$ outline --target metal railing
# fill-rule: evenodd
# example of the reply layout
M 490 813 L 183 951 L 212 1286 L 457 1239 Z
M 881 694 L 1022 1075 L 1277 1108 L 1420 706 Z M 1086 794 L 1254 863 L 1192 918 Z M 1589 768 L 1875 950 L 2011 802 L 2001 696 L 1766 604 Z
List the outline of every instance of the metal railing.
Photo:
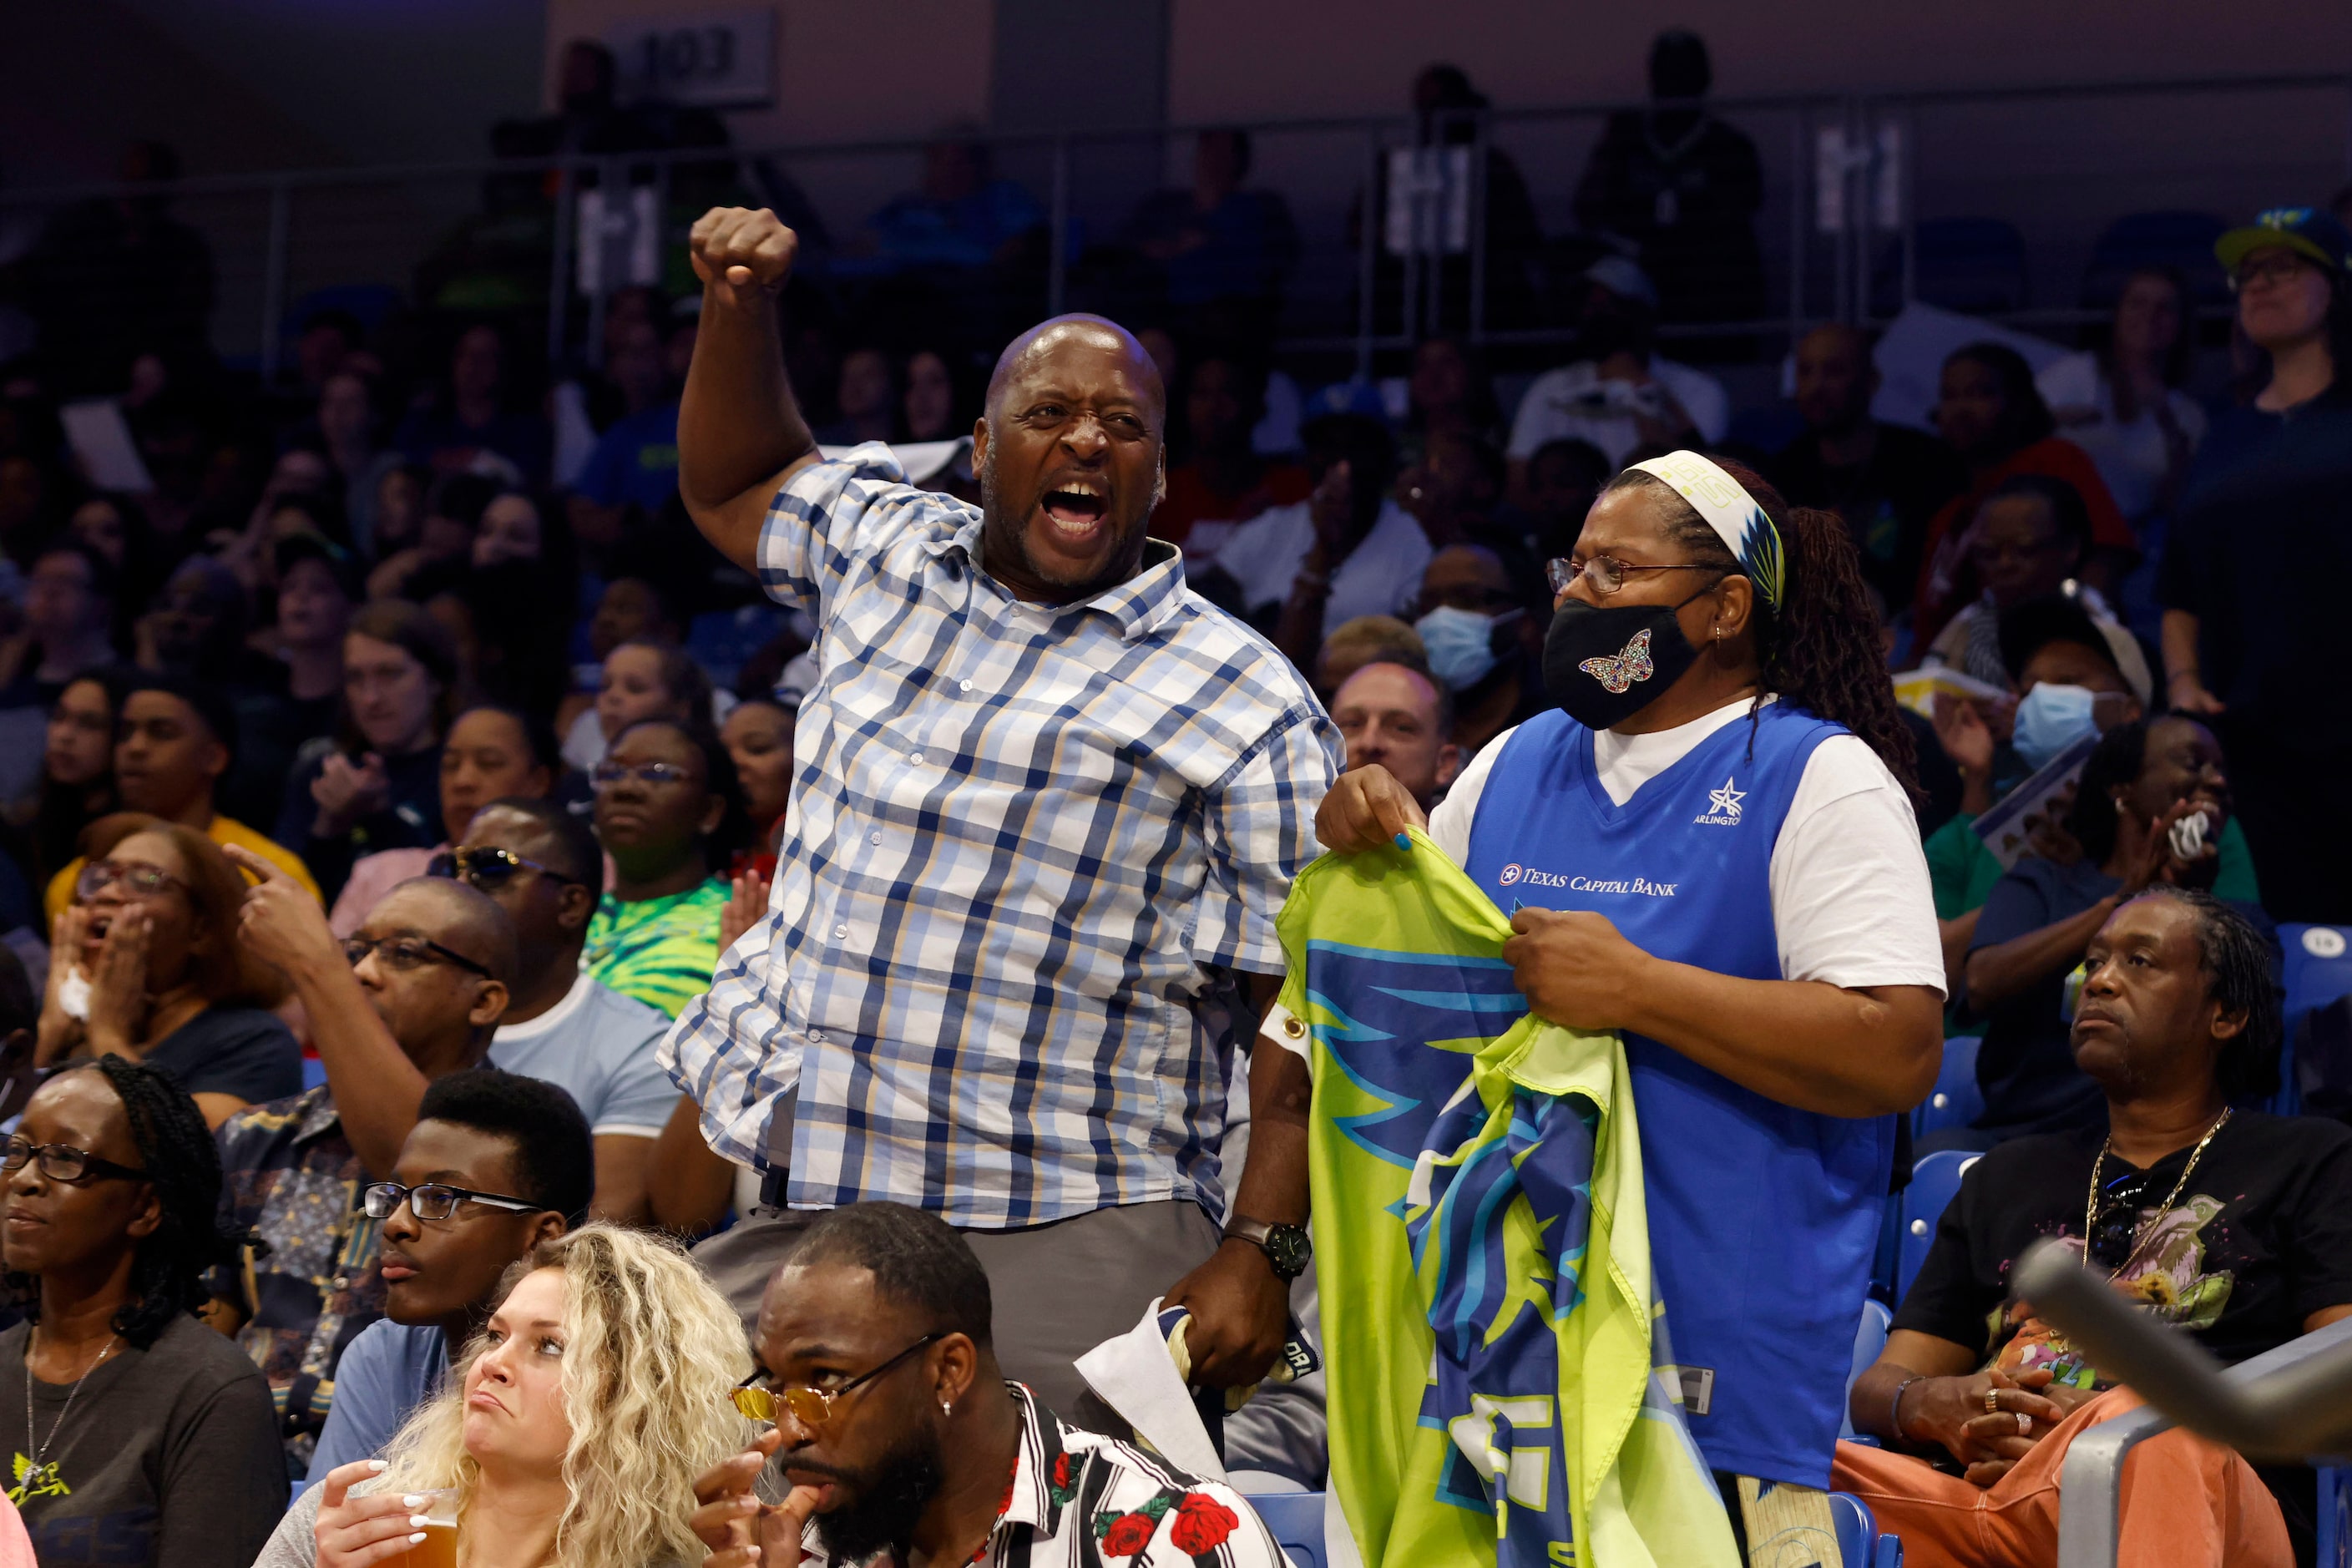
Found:
M 1764 203 L 1754 217 L 1774 309 L 1757 320 L 1667 324 L 1662 336 L 1789 338 L 1812 320 L 1878 321 L 1916 296 L 1916 222 L 1921 213 L 1989 211 L 2031 231 L 2067 231 L 2041 247 L 2046 256 L 2084 249 L 2103 220 L 2134 209 L 2125 192 L 2233 216 L 2285 199 L 2321 200 L 2352 172 L 2352 76 L 2315 74 L 1711 99 L 1708 112 L 1748 132 L 1763 163 Z M 1370 374 L 1379 357 L 1440 328 L 1496 347 L 1564 342 L 1571 333 L 1562 319 L 1498 322 L 1489 291 L 1487 153 L 1504 152 L 1525 172 L 1546 237 L 1570 234 L 1575 178 L 1609 114 L 1652 108 L 1645 100 L 1606 100 L 1456 114 L 1423 125 L 1400 117 L 1331 117 L 983 136 L 1001 168 L 1045 189 L 1047 248 L 1033 284 L 1037 301 L 1055 311 L 1073 301 L 1084 256 L 1145 193 L 1088 175 L 1108 150 L 1156 144 L 1167 168 L 1200 131 L 1247 128 L 1257 144 L 1258 184 L 1286 196 L 1303 237 L 1275 346 Z M 650 185 L 664 220 L 678 168 L 725 165 L 754 194 L 780 170 L 803 179 L 829 225 L 847 232 L 877 195 L 909 186 L 924 139 L 888 138 L 725 150 L 699 148 L 607 158 L 573 156 L 195 176 L 164 185 L 91 184 L 0 191 L 0 221 L 89 198 L 163 195 L 212 242 L 220 278 L 215 341 L 277 374 L 289 305 L 326 283 L 369 280 L 410 289 L 431 234 L 479 218 L 478 184 L 538 176 L 545 206 L 543 318 L 550 363 L 597 355 L 609 277 L 581 286 L 583 196 Z M 1448 120 L 1467 135 L 1469 187 L 1387 188 L 1388 159 L 1397 149 L 1443 144 Z M 2021 299 L 1995 318 L 2052 328 L 2084 320 L 2079 301 Z M 2095 173 L 2017 152 L 2040 134 L 2054 148 L 2085 146 Z M 1403 247 L 1384 244 L 1382 199 L 1416 201 Z M 1467 203 L 1466 232 L 1451 237 L 1440 203 Z M 2183 126 L 2174 105 L 2224 105 Z M 1448 271 L 1466 272 L 1466 302 L 1449 299 Z M 2095 134 L 2065 129 L 2094 109 Z

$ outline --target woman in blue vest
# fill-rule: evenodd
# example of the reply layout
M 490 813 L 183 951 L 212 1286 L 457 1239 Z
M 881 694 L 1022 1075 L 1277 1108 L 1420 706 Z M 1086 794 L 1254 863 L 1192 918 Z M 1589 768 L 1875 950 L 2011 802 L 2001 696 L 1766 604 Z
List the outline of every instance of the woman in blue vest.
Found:
M 1790 509 L 1746 468 L 1682 451 L 1628 468 L 1594 502 L 1569 560 L 1551 563 L 1557 609 L 1546 639 L 1545 679 L 1556 708 L 1489 743 L 1435 811 L 1430 835 L 1507 910 L 1517 934 L 1503 950 L 1536 1014 L 1567 1026 L 1623 1032 L 1638 1109 L 1653 1249 L 1694 1436 L 1717 1474 L 1826 1488 L 1894 1146 L 1895 1119 L 1931 1088 L 1940 1055 L 1943 966 L 1908 782 L 1913 760 L 1847 531 L 1832 513 Z M 1318 814 L 1318 837 L 1335 850 L 1396 841 L 1422 814 L 1381 768 L 1345 773 Z

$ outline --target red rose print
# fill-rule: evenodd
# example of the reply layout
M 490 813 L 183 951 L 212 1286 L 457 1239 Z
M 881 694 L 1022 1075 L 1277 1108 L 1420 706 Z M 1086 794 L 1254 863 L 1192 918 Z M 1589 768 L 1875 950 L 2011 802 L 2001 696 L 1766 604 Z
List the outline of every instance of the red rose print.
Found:
M 1106 1556 L 1130 1557 L 1139 1552 L 1149 1544 L 1156 1528 L 1156 1521 L 1150 1515 L 1139 1512 L 1129 1512 L 1112 1521 L 1102 1536 L 1101 1550 Z
M 1230 1508 L 1205 1493 L 1192 1492 L 1185 1494 L 1176 1505 L 1175 1517 L 1170 1527 L 1170 1541 L 1181 1552 L 1196 1557 L 1212 1552 L 1239 1526 L 1239 1518 Z
M 1056 1457 L 1052 1472 L 1051 1485 L 1057 1489 L 1066 1489 L 1071 1484 L 1070 1479 L 1071 1460 L 1068 1452 L 1064 1452 Z

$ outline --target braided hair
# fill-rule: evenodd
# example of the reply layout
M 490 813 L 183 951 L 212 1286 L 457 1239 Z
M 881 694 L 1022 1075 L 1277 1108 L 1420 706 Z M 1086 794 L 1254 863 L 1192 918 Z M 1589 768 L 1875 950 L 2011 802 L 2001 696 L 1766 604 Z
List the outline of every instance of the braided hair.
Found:
M 136 1244 L 128 1299 L 115 1314 L 111 1326 L 133 1349 L 151 1346 L 177 1316 L 200 1310 L 211 1295 L 203 1279 L 208 1268 L 235 1262 L 239 1253 L 217 1218 L 223 1178 L 217 1146 L 194 1100 L 160 1068 L 110 1055 L 61 1070 L 99 1070 L 121 1099 L 139 1160 L 162 1205 L 157 1229 Z M 38 1321 L 40 1298 L 32 1279 L 11 1274 L 26 1318 Z
M 1879 639 L 1879 616 L 1859 572 L 1858 557 L 1844 522 L 1832 511 L 1790 507 L 1769 481 L 1741 463 L 1717 455 L 1709 459 L 1739 484 L 1770 521 L 1783 542 L 1785 561 L 1783 604 L 1776 610 L 1757 593 L 1752 616 L 1760 668 L 1759 711 L 1763 691 L 1847 729 L 1868 744 L 1916 803 L 1924 798 L 1917 785 L 1914 741 L 1901 716 Z M 1699 563 L 1720 567 L 1727 574 L 1745 574 L 1745 568 L 1705 519 L 1667 483 L 1644 470 L 1628 468 L 1609 484 L 1609 492 L 1641 486 L 1650 488 L 1664 510 L 1669 536 Z

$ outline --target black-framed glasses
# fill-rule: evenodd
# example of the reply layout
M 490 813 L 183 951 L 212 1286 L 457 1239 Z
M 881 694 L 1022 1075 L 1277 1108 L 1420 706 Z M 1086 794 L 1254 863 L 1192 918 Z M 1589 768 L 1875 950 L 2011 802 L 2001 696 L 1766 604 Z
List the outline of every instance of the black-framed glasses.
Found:
M 2228 275 L 2228 283 L 2232 292 L 2240 292 L 2259 281 L 2275 285 L 2289 282 L 2303 271 L 2316 265 L 2308 258 L 2295 252 L 2282 249 L 2266 258 L 2243 263 Z
M 380 1221 L 391 1217 L 405 1202 L 418 1221 L 440 1221 L 449 1219 L 461 1202 L 469 1202 L 498 1209 L 518 1213 L 541 1213 L 545 1205 L 520 1198 L 436 1183 L 409 1187 L 394 1183 L 376 1183 L 362 1188 L 359 1205 L 368 1217 Z
M 568 885 L 585 885 L 580 880 L 538 861 L 496 847 L 461 847 L 434 855 L 427 864 L 428 876 L 461 880 L 487 893 L 504 888 L 524 871 L 535 872 L 553 881 Z
M 1623 588 L 1628 574 L 1683 570 L 1704 570 L 1723 573 L 1727 570 L 1717 564 L 1691 563 L 1650 564 L 1625 562 L 1605 554 L 1580 561 L 1571 558 L 1553 558 L 1546 563 L 1546 578 L 1555 596 L 1565 594 L 1580 577 L 1586 581 L 1597 596 L 1613 595 Z
M 345 939 L 341 945 L 348 963 L 354 968 L 373 952 L 387 967 L 396 971 L 410 972 L 433 963 L 446 963 L 486 979 L 497 978 L 488 967 L 440 943 L 411 933 L 373 939 L 357 935 Z
M 28 1162 L 37 1162 L 40 1173 L 55 1181 L 72 1184 L 97 1179 L 147 1180 L 151 1173 L 113 1163 L 78 1147 L 62 1143 L 35 1144 L 20 1135 L 10 1135 L 0 1148 L 0 1169 L 12 1173 L 22 1169 Z
M 121 886 L 133 897 L 145 898 L 167 889 L 186 889 L 184 880 L 159 868 L 142 863 L 100 859 L 86 862 L 75 880 L 76 900 L 87 902 L 109 887 Z
M 590 776 L 593 784 L 600 789 L 633 777 L 643 784 L 656 785 L 690 782 L 693 777 L 692 770 L 674 764 L 657 762 L 636 763 L 627 763 L 607 759 L 596 764 Z
M 860 1386 L 875 1381 L 927 1346 L 945 1337 L 948 1331 L 936 1331 L 927 1334 L 866 1373 L 827 1391 L 799 1384 L 771 1387 L 756 1386 L 757 1372 L 732 1394 L 732 1403 L 740 1414 L 755 1421 L 775 1422 L 780 1405 L 803 1426 L 815 1429 L 829 1419 L 835 1401 Z

